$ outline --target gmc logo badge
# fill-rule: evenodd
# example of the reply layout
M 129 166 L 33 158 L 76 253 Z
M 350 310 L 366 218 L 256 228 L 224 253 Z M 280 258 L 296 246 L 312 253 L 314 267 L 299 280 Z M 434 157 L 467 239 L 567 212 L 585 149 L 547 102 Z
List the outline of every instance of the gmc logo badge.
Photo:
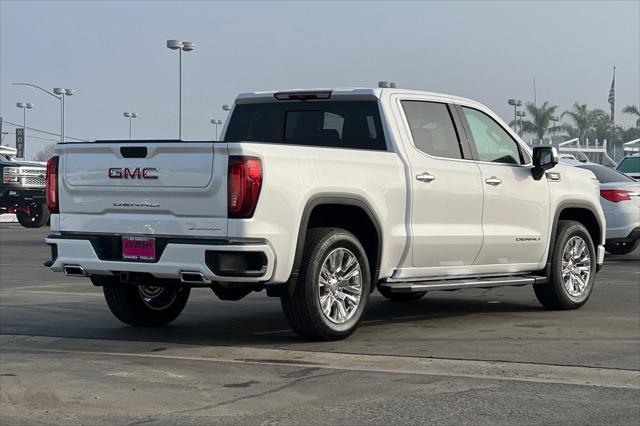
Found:
M 108 168 L 108 177 L 112 179 L 158 179 L 158 174 L 157 176 L 158 168 L 137 168 L 133 169 L 127 168 L 121 168 L 118 167 L 114 168 Z

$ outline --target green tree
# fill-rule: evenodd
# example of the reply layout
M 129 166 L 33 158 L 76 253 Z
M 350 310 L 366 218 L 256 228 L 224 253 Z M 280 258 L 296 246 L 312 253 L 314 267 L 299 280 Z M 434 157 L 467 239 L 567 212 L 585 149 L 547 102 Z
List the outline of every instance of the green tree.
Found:
M 555 105 L 551 105 L 546 100 L 540 107 L 536 107 L 533 103 L 527 103 L 526 108 L 528 115 L 531 118 L 522 120 L 522 131 L 525 133 L 534 134 L 541 140 L 542 140 L 547 131 L 556 131 L 558 127 L 551 126 L 551 118 L 555 113 L 557 106 Z
M 581 142 L 593 128 L 596 121 L 603 115 L 607 115 L 604 111 L 597 109 L 592 110 L 588 108 L 587 104 L 582 104 L 575 102 L 572 108 L 574 109 L 566 111 L 561 114 L 561 118 L 567 116 L 573 122 L 570 124 L 563 124 L 562 127 L 571 137 L 577 137 Z
M 608 114 L 601 112 L 602 113 L 595 114 L 592 120 L 591 127 L 586 132 L 585 136 L 591 140 L 595 140 L 596 139 L 600 141 L 606 140 L 613 141 L 620 130 L 619 128 L 614 128 L 613 122 Z
M 635 124 L 637 128 L 640 128 L 640 111 L 637 105 L 626 105 L 622 110 L 623 113 L 629 114 L 636 117 L 636 124 Z

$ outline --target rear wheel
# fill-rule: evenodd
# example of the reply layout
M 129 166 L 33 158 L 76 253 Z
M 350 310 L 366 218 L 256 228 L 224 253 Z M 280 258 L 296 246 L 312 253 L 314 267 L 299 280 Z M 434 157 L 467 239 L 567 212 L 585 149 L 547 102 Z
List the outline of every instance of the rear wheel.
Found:
M 427 292 L 426 291 L 422 292 L 402 293 L 398 293 L 389 291 L 389 289 L 379 286 L 378 290 L 382 296 L 389 300 L 394 302 L 413 301 L 418 300 L 425 296 Z
M 286 295 L 282 296 L 281 301 L 284 313 L 293 330 L 303 337 L 315 340 L 333 340 L 342 339 L 353 333 L 365 315 L 371 287 L 371 276 L 367 257 L 364 249 L 356 237 L 348 231 L 337 228 L 316 228 L 308 231 L 300 271 L 299 280 L 292 296 Z
M 28 228 L 38 228 L 44 226 L 48 222 L 50 214 L 46 204 L 40 203 L 32 203 L 29 207 L 29 214 L 27 214 L 23 211 L 16 211 L 16 217 L 18 221 L 23 227 Z
M 545 308 L 562 310 L 579 308 L 585 304 L 593 289 L 596 272 L 596 258 L 594 246 L 589 233 L 583 225 L 574 221 L 559 221 L 557 234 L 552 257 L 548 283 L 534 285 L 534 291 L 539 301 Z
M 163 287 L 148 285 L 118 284 L 104 286 L 103 291 L 106 301 L 113 315 L 121 321 L 132 326 L 160 326 L 168 324 L 178 317 L 186 305 L 190 292 L 190 287 L 172 286 Z
M 635 250 L 640 244 L 640 239 L 634 239 L 636 240 L 622 241 L 624 242 L 604 244 L 606 251 L 612 254 L 619 255 L 623 255 L 628 254 Z

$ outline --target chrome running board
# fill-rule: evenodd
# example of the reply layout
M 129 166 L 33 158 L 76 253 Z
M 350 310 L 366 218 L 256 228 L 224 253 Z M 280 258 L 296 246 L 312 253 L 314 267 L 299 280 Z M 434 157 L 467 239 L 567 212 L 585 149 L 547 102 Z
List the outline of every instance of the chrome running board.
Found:
M 388 281 L 378 283 L 378 286 L 382 287 L 392 292 L 405 293 L 440 290 L 456 290 L 468 288 L 489 288 L 503 286 L 518 286 L 545 283 L 547 280 L 545 276 L 524 275 L 500 276 L 478 278 L 459 278 L 417 281 L 404 282 L 398 281 Z

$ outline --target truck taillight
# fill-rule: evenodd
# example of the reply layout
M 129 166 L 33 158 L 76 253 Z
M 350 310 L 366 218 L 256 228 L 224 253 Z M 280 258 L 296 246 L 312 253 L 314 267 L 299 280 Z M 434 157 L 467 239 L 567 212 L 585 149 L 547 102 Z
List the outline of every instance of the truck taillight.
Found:
M 239 156 L 229 156 L 228 175 L 228 216 L 231 218 L 248 218 L 252 217 L 256 207 L 260 193 L 262 181 L 262 164 L 260 158 Z
M 617 189 L 610 190 L 606 190 L 600 189 L 600 195 L 607 200 L 614 203 L 617 203 L 622 201 L 631 200 L 630 192 L 625 190 L 615 190 Z
M 55 156 L 48 160 L 47 164 L 46 173 L 46 201 L 48 209 L 52 213 L 58 213 L 59 204 L 58 201 L 58 163 L 59 157 Z

